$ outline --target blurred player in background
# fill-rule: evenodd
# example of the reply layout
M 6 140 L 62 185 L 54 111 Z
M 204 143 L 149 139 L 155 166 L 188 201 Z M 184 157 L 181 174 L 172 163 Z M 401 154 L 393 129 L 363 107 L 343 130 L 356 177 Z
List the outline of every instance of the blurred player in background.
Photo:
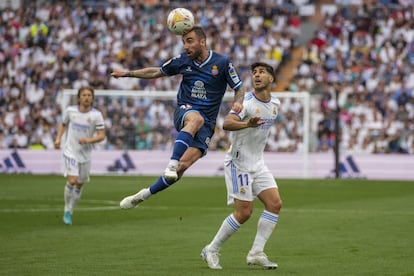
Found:
M 150 67 L 132 71 L 114 70 L 111 75 L 116 78 L 123 77 L 132 77 L 146 79 L 150 79 L 181 74 L 182 79 L 177 96 L 177 105 L 174 115 L 174 125 L 179 132 L 176 138 L 171 158 L 163 174 L 150 187 L 140 190 L 137 194 L 126 197 L 120 203 L 120 207 L 124 209 L 132 208 L 152 195 L 165 189 L 177 181 L 190 166 L 207 153 L 209 143 L 213 135 L 220 106 L 228 85 L 235 91 L 232 109 L 236 112 L 241 112 L 244 93 L 244 88 L 237 72 L 228 57 L 207 49 L 205 33 L 201 27 L 195 26 L 192 30 L 182 36 L 185 52 L 167 61 L 160 67 Z
M 65 173 L 63 174 L 67 177 L 67 181 L 64 191 L 64 197 L 65 203 L 63 220 L 66 225 L 72 224 L 72 215 L 75 207 L 81 196 L 83 184 L 89 181 L 90 168 L 91 162 L 91 152 L 94 147 L 94 143 L 102 142 L 105 138 L 105 132 L 104 121 L 102 113 L 93 107 L 94 95 L 94 90 L 90 87 L 83 87 L 78 90 L 77 99 L 78 97 L 78 105 L 70 106 L 64 111 L 62 123 L 59 127 L 55 141 L 55 148 L 59 149 L 62 145 L 63 153 Z M 63 134 L 65 134 L 63 146 L 61 143 Z
M 250 218 L 253 211 L 253 200 L 257 197 L 264 205 L 264 210 L 259 218 L 256 236 L 250 251 L 246 259 L 247 263 L 261 266 L 271 269 L 277 268 L 277 264 L 269 260 L 264 252 L 264 248 L 276 225 L 282 204 L 275 179 L 264 162 L 263 154 L 270 130 L 278 114 L 280 102 L 277 98 L 271 95 L 271 87 L 275 77 L 273 69 L 269 64 L 257 62 L 251 66 L 254 91 L 246 95 L 243 104 L 243 110 L 239 113 L 232 111 L 225 118 L 223 129 L 231 131 L 231 147 L 226 155 L 225 162 L 225 179 L 228 195 L 228 205 L 234 205 L 234 212 L 226 217 L 217 233 L 211 242 L 203 248 L 201 255 L 211 269 L 222 269 L 219 260 L 219 251 L 225 241 L 229 238 Z

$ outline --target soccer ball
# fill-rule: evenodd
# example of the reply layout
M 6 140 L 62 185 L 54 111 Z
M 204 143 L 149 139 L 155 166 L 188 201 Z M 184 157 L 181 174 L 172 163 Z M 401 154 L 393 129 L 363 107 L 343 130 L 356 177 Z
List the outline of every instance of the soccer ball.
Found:
M 192 12 L 187 9 L 183 8 L 176 8 L 169 13 L 167 20 L 167 26 L 170 31 L 176 35 L 184 35 L 194 27 L 194 17 L 192 13 Z

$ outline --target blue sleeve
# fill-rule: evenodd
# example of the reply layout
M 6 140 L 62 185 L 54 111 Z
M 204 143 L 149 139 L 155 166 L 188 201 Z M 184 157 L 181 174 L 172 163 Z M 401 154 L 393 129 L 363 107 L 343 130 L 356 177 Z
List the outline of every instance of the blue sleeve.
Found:
M 237 71 L 231 62 L 229 60 L 227 67 L 226 74 L 226 78 L 229 85 L 232 89 L 237 90 L 242 87 L 242 83 L 243 84 L 237 72 Z
M 169 76 L 171 76 L 176 75 L 180 73 L 180 67 L 182 64 L 182 55 L 178 55 L 178 56 L 172 58 L 168 60 L 162 65 L 160 69 L 162 74 Z

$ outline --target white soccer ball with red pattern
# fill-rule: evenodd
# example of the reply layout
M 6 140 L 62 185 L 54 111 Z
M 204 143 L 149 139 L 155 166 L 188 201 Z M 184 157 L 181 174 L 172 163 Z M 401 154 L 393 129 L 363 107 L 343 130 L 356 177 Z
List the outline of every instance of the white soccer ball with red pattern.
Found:
M 168 16 L 167 21 L 167 26 L 170 31 L 176 35 L 183 35 L 190 31 L 193 28 L 195 23 L 193 14 L 190 10 L 183 8 L 176 8 L 171 11 Z

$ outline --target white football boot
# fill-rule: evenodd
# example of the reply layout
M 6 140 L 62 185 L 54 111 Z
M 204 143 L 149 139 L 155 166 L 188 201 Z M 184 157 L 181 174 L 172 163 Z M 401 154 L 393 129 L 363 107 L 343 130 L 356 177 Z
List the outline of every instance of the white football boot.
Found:
M 222 269 L 222 268 L 219 262 L 219 253 L 216 251 L 210 251 L 207 244 L 202 250 L 201 254 L 200 254 L 203 259 L 204 260 L 205 260 L 208 265 L 209 268 L 212 269 Z
M 268 259 L 267 255 L 263 252 L 260 252 L 252 253 L 250 251 L 246 258 L 246 261 L 248 265 L 258 265 L 268 269 L 276 269 L 278 266 L 278 264 L 273 262 Z
M 143 196 L 143 195 L 148 189 L 149 188 L 146 188 L 142 189 L 137 193 L 133 195 L 126 197 L 120 202 L 120 208 L 123 209 L 130 209 L 136 207 L 137 205 L 145 200 Z

